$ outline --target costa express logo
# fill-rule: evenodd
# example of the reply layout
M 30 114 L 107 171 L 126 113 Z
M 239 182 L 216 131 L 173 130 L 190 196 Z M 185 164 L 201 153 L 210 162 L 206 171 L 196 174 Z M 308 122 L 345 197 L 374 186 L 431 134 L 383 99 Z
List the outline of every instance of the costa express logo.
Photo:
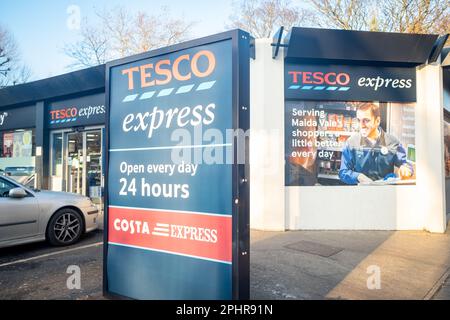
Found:
M 122 70 L 122 75 L 126 76 L 128 80 L 128 90 L 133 90 L 137 86 L 141 88 L 147 88 L 162 85 L 170 84 L 173 79 L 184 82 L 192 80 L 195 78 L 206 78 L 214 72 L 216 65 L 216 59 L 214 53 L 208 50 L 201 50 L 194 54 L 184 54 L 179 56 L 174 59 L 164 59 L 160 60 L 155 63 L 150 63 L 128 68 Z
M 317 72 L 309 71 L 290 71 L 288 72 L 292 84 L 289 89 L 318 90 L 333 90 L 346 91 L 350 89 L 349 85 L 351 80 L 350 74 L 343 72 L 328 72 L 326 73 L 318 71 Z
M 79 108 L 75 106 L 68 107 L 64 107 L 52 110 L 49 111 L 50 117 L 50 124 L 54 124 L 65 123 L 75 121 L 80 118 L 88 119 L 93 116 L 103 114 L 105 113 L 105 109 L 104 105 L 100 105 L 96 106 L 91 106 Z
M 160 211 L 153 209 L 140 209 L 109 206 L 109 225 L 108 239 L 109 243 L 161 251 L 168 253 L 188 255 L 195 258 L 205 259 L 211 259 L 222 262 L 231 263 L 232 227 L 232 220 L 231 216 L 182 212 Z

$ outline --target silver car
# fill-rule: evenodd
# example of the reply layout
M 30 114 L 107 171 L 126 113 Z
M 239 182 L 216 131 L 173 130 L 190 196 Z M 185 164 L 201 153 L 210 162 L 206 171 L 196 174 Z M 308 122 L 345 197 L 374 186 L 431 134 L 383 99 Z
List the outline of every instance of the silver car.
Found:
M 89 232 L 97 229 L 99 210 L 88 197 L 70 193 L 35 190 L 28 188 L 5 176 L 0 176 L 0 247 L 4 247 L 38 241 L 46 240 L 53 245 L 60 246 L 74 244 L 84 232 Z

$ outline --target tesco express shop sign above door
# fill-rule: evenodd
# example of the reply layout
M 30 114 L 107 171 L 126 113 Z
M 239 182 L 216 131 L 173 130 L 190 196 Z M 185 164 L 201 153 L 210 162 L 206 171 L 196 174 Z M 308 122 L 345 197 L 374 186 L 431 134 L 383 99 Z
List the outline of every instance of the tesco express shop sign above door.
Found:
M 246 297 L 239 292 L 238 265 L 249 263 L 240 250 L 248 251 L 241 243 L 247 243 L 241 238 L 248 233 L 248 223 L 244 223 L 246 231 L 237 232 L 237 217 L 249 213 L 242 211 L 246 200 L 241 188 L 246 185 L 239 182 L 248 177 L 239 177 L 237 169 L 241 166 L 224 160 L 227 154 L 233 154 L 233 143 L 219 139 L 240 125 L 242 117 L 237 117 L 242 94 L 248 93 L 248 85 L 244 90 L 236 89 L 249 81 L 238 76 L 243 68 L 249 71 L 249 54 L 238 61 L 237 56 L 244 49 L 249 53 L 249 35 L 243 32 L 231 31 L 226 33 L 151 52 L 137 57 L 133 57 L 107 65 L 108 131 L 107 189 L 104 290 L 108 294 L 141 299 L 229 299 Z M 209 162 L 204 158 L 210 154 L 224 155 L 223 161 Z
M 301 64 L 285 63 L 285 98 L 290 99 L 352 101 L 377 101 L 410 102 L 416 101 L 416 68 L 383 67 L 342 65 L 307 65 Z
M 65 128 L 69 127 L 93 125 L 104 124 L 106 120 L 105 97 L 104 92 L 99 94 L 86 96 L 78 98 L 65 100 L 51 103 L 49 106 L 47 114 L 47 124 L 50 129 Z

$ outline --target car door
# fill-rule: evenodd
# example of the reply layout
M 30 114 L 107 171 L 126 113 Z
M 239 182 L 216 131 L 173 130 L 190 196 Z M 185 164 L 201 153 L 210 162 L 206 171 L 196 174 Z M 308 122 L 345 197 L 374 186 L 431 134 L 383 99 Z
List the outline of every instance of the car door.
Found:
M 38 221 L 40 210 L 36 199 L 30 192 L 26 197 L 20 198 L 9 198 L 9 190 L 20 186 L 0 176 L 0 242 L 30 237 L 34 236 L 38 234 Z

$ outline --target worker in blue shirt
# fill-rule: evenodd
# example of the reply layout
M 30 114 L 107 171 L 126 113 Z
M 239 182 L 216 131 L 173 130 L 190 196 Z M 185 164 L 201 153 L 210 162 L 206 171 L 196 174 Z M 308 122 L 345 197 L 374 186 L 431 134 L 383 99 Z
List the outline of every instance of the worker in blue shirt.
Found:
M 402 179 L 407 179 L 413 176 L 413 166 L 406 159 L 406 152 L 397 138 L 383 131 L 380 125 L 381 119 L 379 105 L 372 103 L 364 103 L 357 108 L 357 118 L 359 122 L 359 132 L 354 134 L 348 139 L 342 152 L 341 165 L 339 172 L 339 177 L 345 184 L 354 185 L 361 183 L 368 183 L 394 176 L 394 168 L 398 168 L 397 174 Z

